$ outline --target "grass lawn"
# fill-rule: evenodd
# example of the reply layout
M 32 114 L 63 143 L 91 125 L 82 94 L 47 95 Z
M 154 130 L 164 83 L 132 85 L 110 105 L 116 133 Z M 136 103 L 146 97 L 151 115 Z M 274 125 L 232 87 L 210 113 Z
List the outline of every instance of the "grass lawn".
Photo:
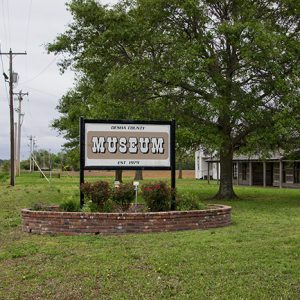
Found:
M 244 187 L 235 188 L 240 200 L 221 202 L 233 206 L 233 225 L 228 227 L 203 231 L 185 231 L 172 233 L 134 234 L 114 236 L 41 236 L 22 233 L 20 226 L 20 209 L 32 206 L 35 202 L 59 203 L 70 195 L 78 193 L 78 177 L 66 177 L 55 179 L 49 184 L 37 176 L 27 174 L 17 179 L 15 188 L 8 187 L 7 183 L 0 184 L 0 299 L 300 299 L 300 190 Z M 189 179 L 177 180 L 177 189 L 196 192 L 203 202 L 212 203 L 208 198 L 216 192 L 218 185 Z

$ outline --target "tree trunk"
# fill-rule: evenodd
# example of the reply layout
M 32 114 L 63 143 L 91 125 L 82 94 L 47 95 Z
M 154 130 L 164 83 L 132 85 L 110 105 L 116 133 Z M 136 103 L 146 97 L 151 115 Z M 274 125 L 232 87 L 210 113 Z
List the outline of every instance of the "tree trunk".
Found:
M 115 170 L 115 181 L 119 181 L 120 183 L 124 182 L 122 180 L 122 170 Z
M 216 199 L 233 199 L 237 198 L 236 194 L 234 193 L 232 179 L 232 168 L 233 152 L 230 146 L 228 150 L 224 147 L 223 147 L 220 152 L 220 165 L 221 169 L 220 176 L 220 182 L 219 189 L 218 193 L 213 197 Z
M 178 172 L 178 179 L 182 179 L 183 177 L 182 167 L 182 163 L 180 160 L 178 163 L 179 174 Z
M 137 181 L 143 180 L 143 175 L 142 170 L 136 170 L 134 180 Z

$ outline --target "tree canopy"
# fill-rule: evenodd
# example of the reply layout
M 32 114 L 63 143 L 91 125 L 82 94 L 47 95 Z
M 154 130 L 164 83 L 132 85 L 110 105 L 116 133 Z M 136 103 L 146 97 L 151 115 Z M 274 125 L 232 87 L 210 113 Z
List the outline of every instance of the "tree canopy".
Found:
M 78 111 L 85 116 L 102 118 L 111 116 L 120 117 L 166 119 L 175 117 L 186 144 L 194 145 L 200 143 L 210 148 L 219 150 L 221 167 L 221 177 L 218 198 L 231 198 L 235 196 L 232 186 L 232 158 L 235 151 L 271 148 L 277 146 L 280 141 L 293 137 L 292 131 L 298 130 L 300 53 L 299 34 L 300 5 L 298 1 L 284 0 L 280 1 L 208 0 L 125 0 L 112 7 L 103 6 L 94 0 L 73 0 L 67 5 L 73 16 L 73 22 L 64 33 L 58 36 L 54 42 L 48 45 L 48 50 L 55 53 L 65 54 L 60 63 L 62 70 L 71 67 L 76 70 L 78 76 L 76 88 L 63 97 L 58 108 L 63 115 L 53 125 L 59 129 L 67 132 L 67 138 L 74 140 L 77 123 Z

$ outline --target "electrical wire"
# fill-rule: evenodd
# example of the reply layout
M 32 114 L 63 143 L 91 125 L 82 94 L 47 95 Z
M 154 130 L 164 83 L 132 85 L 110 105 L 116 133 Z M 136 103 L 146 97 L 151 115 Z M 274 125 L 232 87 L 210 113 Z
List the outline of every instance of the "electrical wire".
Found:
M 10 49 L 11 48 L 13 48 L 12 45 L 11 33 L 10 28 L 11 28 L 10 23 L 10 13 L 9 4 L 9 0 L 7 0 L 7 15 L 8 31 L 8 37 L 9 45 L 11 45 Z
M 18 83 L 21 84 L 19 85 L 24 84 L 30 82 L 36 79 L 37 78 L 49 68 L 57 59 L 57 57 L 53 57 L 55 58 L 47 65 L 36 75 L 30 79 L 26 80 L 26 81 Z
M 1 1 L 2 7 L 2 16 L 3 26 L 4 40 L 6 41 L 8 40 L 8 36 L 7 31 L 5 19 L 6 19 L 5 16 L 4 9 L 5 11 L 4 0 Z M 7 44 L 6 45 L 7 47 Z
M 24 86 L 26 89 L 31 90 L 32 90 L 41 94 L 45 94 L 49 96 L 54 97 L 58 99 L 60 98 L 60 96 L 47 92 L 41 90 L 28 86 Z
M 28 42 L 29 30 L 31 18 L 32 2 L 32 0 L 30 0 L 29 9 L 28 17 L 27 22 L 26 36 L 25 43 L 25 48 L 27 52 L 27 50 Z
M 32 3 L 32 0 L 30 0 L 29 7 L 27 22 L 26 36 L 25 41 L 25 48 L 26 52 L 30 52 L 28 50 L 28 48 L 29 33 L 31 21 Z M 28 76 L 28 57 L 26 54 L 25 63 L 25 71 L 26 79 Z
M 7 101 L 9 104 L 9 99 L 7 87 L 5 79 L 4 78 L 4 83 L 6 94 Z M 0 55 L 2 68 L 2 73 L 5 73 L 3 61 L 2 55 Z M 2 52 L 1 49 L 1 43 L 0 46 L 0 53 Z

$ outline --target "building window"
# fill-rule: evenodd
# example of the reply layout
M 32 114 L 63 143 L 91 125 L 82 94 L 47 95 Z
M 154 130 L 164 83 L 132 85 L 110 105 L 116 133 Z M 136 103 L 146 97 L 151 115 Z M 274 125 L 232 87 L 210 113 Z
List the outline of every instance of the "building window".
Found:
M 242 166 L 242 180 L 247 180 L 247 165 L 249 164 L 245 163 L 242 163 L 241 168 Z
M 233 163 L 233 179 L 237 179 L 238 175 L 237 163 Z
M 286 163 L 284 162 L 282 162 L 282 182 L 285 183 L 286 183 Z
M 300 183 L 300 162 L 295 162 L 294 165 L 294 183 Z

